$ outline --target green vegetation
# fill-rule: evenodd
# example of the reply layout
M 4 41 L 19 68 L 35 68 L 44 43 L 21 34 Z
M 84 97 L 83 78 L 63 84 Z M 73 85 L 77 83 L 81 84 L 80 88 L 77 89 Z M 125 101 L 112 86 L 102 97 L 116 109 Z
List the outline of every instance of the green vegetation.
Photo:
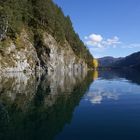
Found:
M 46 31 L 52 35 L 57 41 L 62 47 L 66 39 L 71 46 L 75 54 L 80 58 L 84 59 L 89 66 L 92 67 L 93 65 L 93 58 L 89 51 L 84 44 L 80 39 L 77 33 L 74 31 L 72 23 L 69 16 L 65 16 L 62 11 L 61 8 L 54 4 L 52 0 L 1 0 L 0 3 L 0 18 L 2 19 L 0 25 L 0 35 L 4 34 L 5 29 L 7 29 L 5 34 L 11 38 L 16 38 L 23 28 L 24 27 L 29 27 L 35 35 L 36 36 L 40 36 L 40 32 L 38 31 Z

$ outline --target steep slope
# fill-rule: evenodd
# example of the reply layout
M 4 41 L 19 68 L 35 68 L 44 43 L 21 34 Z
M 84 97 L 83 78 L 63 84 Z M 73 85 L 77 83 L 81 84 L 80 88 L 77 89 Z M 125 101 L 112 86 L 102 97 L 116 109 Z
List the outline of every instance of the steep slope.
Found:
M 89 51 L 84 44 L 80 39 L 77 33 L 74 31 L 72 23 L 69 17 L 64 15 L 61 9 L 55 4 L 54 4 L 52 0 L 38 0 L 40 1 L 32 0 L 21 0 L 23 1 L 15 0 L 2 0 L 0 3 L 0 19 L 1 17 L 0 26 L 0 72 L 11 71 L 36 71 L 41 70 L 48 71 L 64 70 L 78 70 L 76 71 L 83 70 L 89 68 L 93 68 L 94 66 L 93 62 L 93 58 Z
M 0 50 L 0 63 L 1 61 L 0 69 L 3 73 L 4 71 L 8 72 L 25 71 L 35 71 L 44 70 L 49 72 L 53 71 L 62 70 L 60 71 L 67 70 L 67 71 L 72 70 L 80 71 L 86 69 L 87 69 L 87 65 L 83 59 L 77 57 L 73 51 L 70 45 L 66 42 L 62 45 L 65 46 L 62 48 L 50 34 L 46 33 L 43 34 L 43 44 L 37 42 L 35 46 L 29 41 L 29 37 L 27 33 L 27 31 L 23 30 L 16 40 L 14 41 L 10 39 L 3 41 L 5 47 L 1 47 Z

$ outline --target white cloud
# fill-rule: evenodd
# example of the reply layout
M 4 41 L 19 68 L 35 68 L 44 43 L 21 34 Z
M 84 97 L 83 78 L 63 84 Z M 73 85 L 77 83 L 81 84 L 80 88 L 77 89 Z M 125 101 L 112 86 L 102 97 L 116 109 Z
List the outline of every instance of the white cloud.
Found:
M 113 45 L 116 44 L 114 45 L 119 44 L 122 42 L 120 42 L 118 37 L 116 36 L 115 36 L 111 39 L 107 39 L 106 43 L 108 44 L 106 45 Z
M 93 40 L 88 40 L 88 42 L 87 40 L 85 44 L 89 46 L 93 46 L 99 48 L 103 48 L 104 46 L 103 47 L 102 43 L 91 41 Z
M 100 35 L 96 34 L 91 34 L 90 36 L 89 34 L 89 39 L 94 42 L 98 43 L 102 41 L 103 39 L 104 38 Z
M 90 35 L 85 37 L 85 44 L 92 47 L 101 48 L 111 47 L 115 48 L 117 45 L 121 43 L 119 40 L 120 39 L 116 36 L 115 36 L 111 38 L 105 39 L 101 36 L 103 35 L 96 34 L 92 34 Z
M 106 38 L 103 36 L 102 35 L 93 33 L 94 34 L 91 34 L 87 36 L 84 37 L 85 41 L 84 41 L 86 46 L 88 47 L 92 55 L 96 58 L 102 57 L 103 56 L 110 55 L 114 54 L 115 57 L 117 57 L 118 50 L 120 50 L 120 54 L 119 52 L 118 56 L 124 56 L 124 51 L 130 52 L 132 50 L 133 52 L 140 51 L 140 44 L 139 42 L 129 43 L 124 42 L 120 41 L 119 37 L 115 35 L 115 36 L 107 38 Z M 116 50 L 116 54 L 115 52 Z

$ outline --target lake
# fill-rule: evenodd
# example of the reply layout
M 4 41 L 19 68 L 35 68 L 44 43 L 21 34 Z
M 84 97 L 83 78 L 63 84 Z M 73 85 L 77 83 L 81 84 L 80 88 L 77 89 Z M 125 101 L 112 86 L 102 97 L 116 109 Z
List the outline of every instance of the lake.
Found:
M 54 73 L 50 75 L 38 75 L 19 73 L 9 73 L 0 75 L 0 139 L 3 140 L 136 140 L 140 139 L 140 72 L 132 70 L 117 70 L 113 71 L 109 70 L 107 71 L 91 71 L 87 73 Z

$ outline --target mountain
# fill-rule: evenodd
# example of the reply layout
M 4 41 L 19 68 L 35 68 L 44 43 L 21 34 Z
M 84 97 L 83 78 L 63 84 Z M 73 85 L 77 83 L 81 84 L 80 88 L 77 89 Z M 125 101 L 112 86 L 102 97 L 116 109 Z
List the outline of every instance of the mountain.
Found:
M 137 53 L 134 53 L 118 61 L 116 61 L 115 64 L 114 62 L 112 66 L 117 67 L 126 67 L 138 69 L 140 70 L 140 52 L 135 52 Z
M 100 58 L 98 59 L 99 63 L 100 68 L 101 67 L 105 67 L 118 68 L 131 68 L 140 70 L 140 52 L 135 52 L 137 53 L 134 53 L 130 55 L 123 58 L 119 58 L 107 57 Z
M 1 0 L 0 3 L 0 64 L 0 72 L 13 71 L 36 71 L 41 70 L 45 71 L 70 70 L 74 69 L 75 70 L 81 70 L 94 67 L 93 60 L 94 59 L 87 48 L 81 40 L 79 36 L 75 31 L 72 24 L 71 20 L 69 16 L 65 16 L 61 8 L 56 5 L 52 0 L 20 0 L 22 1 L 16 0 Z
M 109 67 L 110 66 L 117 61 L 121 60 L 123 58 L 116 58 L 109 56 L 105 57 L 103 57 L 98 59 L 99 67 Z

